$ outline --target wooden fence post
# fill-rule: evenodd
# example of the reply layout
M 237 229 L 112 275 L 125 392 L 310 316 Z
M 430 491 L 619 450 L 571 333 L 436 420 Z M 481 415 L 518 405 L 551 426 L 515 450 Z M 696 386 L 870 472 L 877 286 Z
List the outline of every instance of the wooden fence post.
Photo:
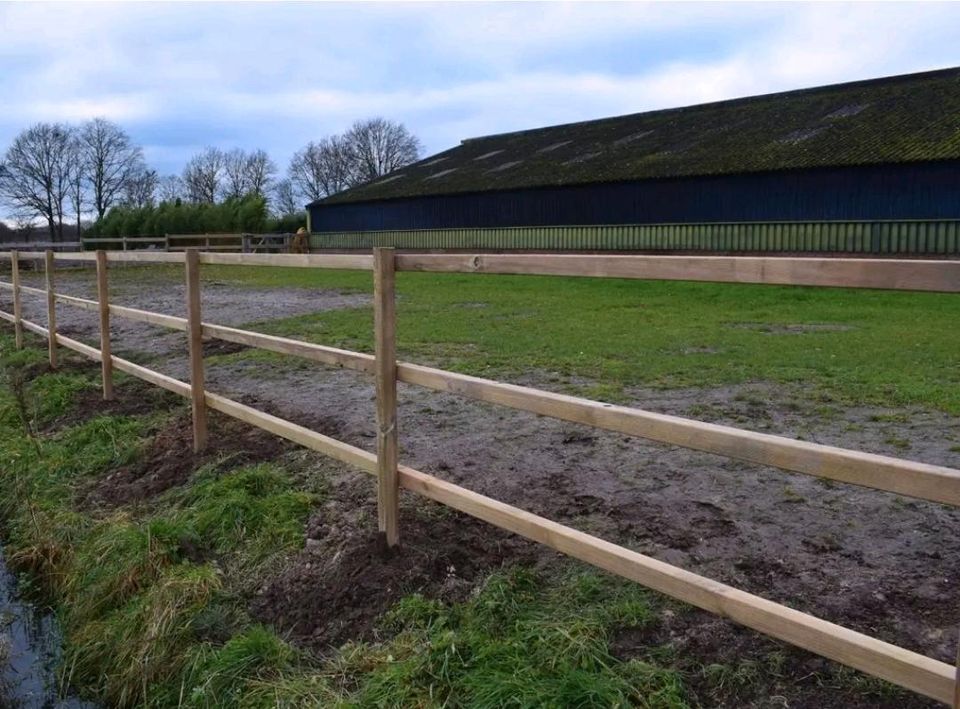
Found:
M 96 250 L 97 288 L 99 309 L 100 339 L 103 400 L 113 400 L 113 373 L 111 349 L 109 308 L 109 298 L 107 262 L 107 253 L 103 250 Z
M 45 250 L 45 272 L 47 307 L 48 349 L 50 368 L 57 368 L 57 353 L 56 332 L 57 328 L 56 315 L 55 283 L 54 274 L 54 252 L 50 249 Z
M 188 337 L 194 445 L 194 451 L 199 452 L 205 448 L 207 443 L 207 410 L 206 412 L 201 311 L 199 261 L 197 248 L 187 248 L 185 254 L 186 276 L 186 294 L 188 327 L 187 331 Z
M 377 419 L 378 508 L 379 531 L 385 550 L 396 546 L 399 541 L 398 518 L 399 514 L 397 403 L 395 323 L 395 256 L 393 248 L 375 248 L 374 253 L 374 297 Z
M 22 306 L 20 284 L 19 264 L 18 251 L 12 249 L 11 254 L 11 265 L 12 269 L 11 278 L 13 294 L 13 307 L 15 338 L 15 345 L 16 349 L 23 349 Z

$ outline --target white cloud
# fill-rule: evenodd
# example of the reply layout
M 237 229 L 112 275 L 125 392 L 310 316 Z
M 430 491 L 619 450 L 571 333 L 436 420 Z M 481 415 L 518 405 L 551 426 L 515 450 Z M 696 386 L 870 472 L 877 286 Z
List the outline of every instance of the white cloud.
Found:
M 951 64 L 960 35 L 960 7 L 947 4 L 568 3 L 564 4 L 142 4 L 0 4 L 0 148 L 25 124 L 39 120 L 81 120 L 101 114 L 124 124 L 145 146 L 148 157 L 166 171 L 175 170 L 192 150 L 205 144 L 263 146 L 282 164 L 297 147 L 326 133 L 342 130 L 356 119 L 378 113 L 406 121 L 433 151 L 477 135 L 936 67 Z

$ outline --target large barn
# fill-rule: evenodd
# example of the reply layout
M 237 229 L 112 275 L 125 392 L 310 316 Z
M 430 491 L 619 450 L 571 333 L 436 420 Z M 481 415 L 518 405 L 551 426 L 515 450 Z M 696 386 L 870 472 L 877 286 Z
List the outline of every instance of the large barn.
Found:
M 786 92 L 468 139 L 458 145 L 374 181 L 307 205 L 315 245 L 357 246 L 381 243 L 418 247 L 699 248 L 717 250 L 811 250 L 952 253 L 960 251 L 960 67 Z

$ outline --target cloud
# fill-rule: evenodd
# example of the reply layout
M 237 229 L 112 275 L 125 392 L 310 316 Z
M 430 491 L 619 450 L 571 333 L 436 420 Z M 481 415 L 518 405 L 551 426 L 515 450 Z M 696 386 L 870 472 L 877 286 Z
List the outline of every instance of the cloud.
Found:
M 960 34 L 960 6 L 945 4 L 556 3 L 332 4 L 103 4 L 0 4 L 0 148 L 28 123 L 43 120 L 80 121 L 100 114 L 124 124 L 162 172 L 178 171 L 190 154 L 204 145 L 264 147 L 282 164 L 305 142 L 342 130 L 359 117 L 383 115 L 406 122 L 434 152 L 472 136 L 950 65 Z

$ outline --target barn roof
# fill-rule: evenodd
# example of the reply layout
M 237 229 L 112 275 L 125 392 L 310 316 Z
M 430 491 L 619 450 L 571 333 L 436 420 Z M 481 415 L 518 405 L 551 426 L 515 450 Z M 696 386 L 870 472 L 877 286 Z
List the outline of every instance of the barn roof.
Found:
M 807 168 L 960 159 L 960 67 L 949 69 L 812 88 L 474 138 L 369 183 L 339 193 L 313 204 L 330 204 L 483 191 Z

